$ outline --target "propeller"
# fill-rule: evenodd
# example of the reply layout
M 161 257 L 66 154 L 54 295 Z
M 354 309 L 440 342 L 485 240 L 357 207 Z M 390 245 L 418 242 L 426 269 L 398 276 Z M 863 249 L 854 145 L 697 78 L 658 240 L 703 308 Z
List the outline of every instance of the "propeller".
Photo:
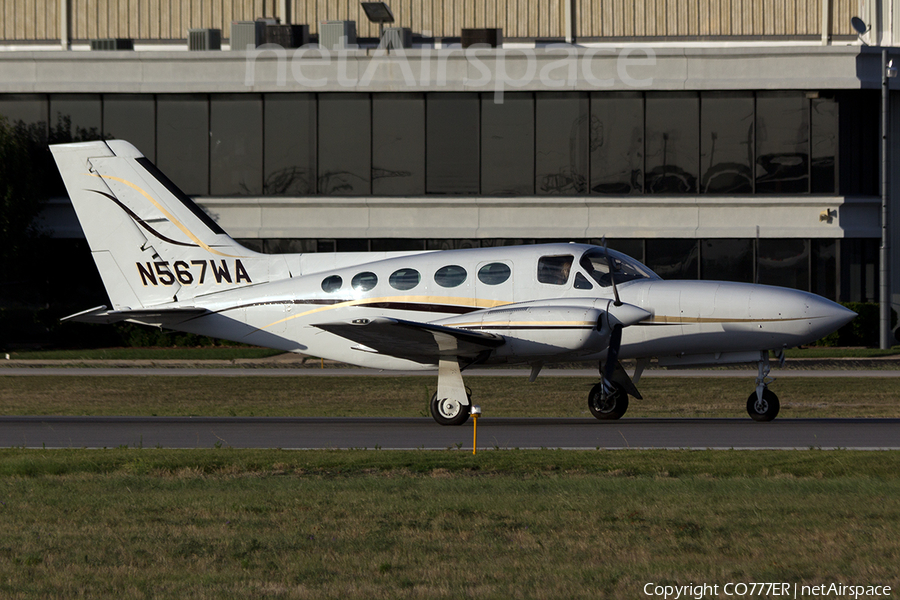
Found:
M 602 246 L 609 271 L 610 279 L 613 290 L 615 300 L 614 305 L 618 307 L 622 305 L 616 286 L 614 274 L 614 267 L 609 255 L 605 236 L 602 237 Z

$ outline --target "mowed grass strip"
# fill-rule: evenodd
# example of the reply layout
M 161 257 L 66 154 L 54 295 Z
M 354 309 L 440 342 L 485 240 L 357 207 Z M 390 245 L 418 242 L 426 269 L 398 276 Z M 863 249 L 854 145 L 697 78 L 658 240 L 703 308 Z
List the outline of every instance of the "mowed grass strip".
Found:
M 642 598 L 646 582 L 677 584 L 777 581 L 815 585 L 832 581 L 899 586 L 896 566 L 900 557 L 900 453 L 836 451 L 761 452 L 619 451 L 489 451 L 473 456 L 465 452 L 157 450 L 0 451 L 0 597 L 6 598 L 397 598 Z
M 0 376 L 0 415 L 257 416 L 428 416 L 428 402 L 436 388 L 436 377 L 368 377 L 362 376 L 272 377 L 65 376 Z M 781 417 L 900 417 L 900 378 L 783 378 L 771 386 L 781 400 Z M 528 384 L 525 372 L 521 378 L 482 376 L 467 378 L 475 402 L 482 406 L 485 417 L 518 416 L 545 417 L 587 417 L 587 395 L 596 378 L 570 377 L 547 377 Z M 645 400 L 631 399 L 627 417 L 744 417 L 746 401 L 754 386 L 754 376 L 737 378 L 645 378 L 639 386 Z

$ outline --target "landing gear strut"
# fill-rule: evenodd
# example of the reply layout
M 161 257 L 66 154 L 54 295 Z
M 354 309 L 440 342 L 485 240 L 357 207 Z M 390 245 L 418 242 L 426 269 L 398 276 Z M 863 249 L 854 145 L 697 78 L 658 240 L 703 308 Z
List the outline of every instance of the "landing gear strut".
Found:
M 773 380 L 768 377 L 770 371 L 769 356 L 769 351 L 761 351 L 758 366 L 758 373 L 756 390 L 748 397 L 747 406 L 748 413 L 753 420 L 763 422 L 773 420 L 778 414 L 780 407 L 778 396 L 767 387 Z M 778 357 L 783 364 L 783 351 Z

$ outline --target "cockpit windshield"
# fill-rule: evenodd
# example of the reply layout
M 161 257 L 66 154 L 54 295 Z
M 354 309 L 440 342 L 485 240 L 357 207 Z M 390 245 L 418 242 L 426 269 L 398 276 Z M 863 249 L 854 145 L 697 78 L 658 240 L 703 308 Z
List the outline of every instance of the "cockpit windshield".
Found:
M 584 253 L 580 261 L 581 266 L 601 287 L 608 287 L 612 285 L 611 274 L 617 285 L 639 279 L 659 279 L 659 277 L 644 265 L 625 255 L 615 251 L 598 248 L 593 248 Z

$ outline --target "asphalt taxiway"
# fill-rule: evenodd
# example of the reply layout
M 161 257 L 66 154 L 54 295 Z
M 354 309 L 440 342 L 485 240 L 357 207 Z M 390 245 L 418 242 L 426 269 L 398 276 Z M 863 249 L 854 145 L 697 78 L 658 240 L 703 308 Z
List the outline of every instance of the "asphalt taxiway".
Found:
M 211 448 L 215 447 L 309 449 L 317 448 L 422 449 L 472 448 L 472 421 L 461 427 L 441 427 L 428 418 L 255 418 L 233 417 L 23 417 L 0 417 L 0 447 L 57 448 L 111 448 L 123 446 L 135 448 Z M 478 449 L 543 448 L 599 448 L 782 449 L 835 448 L 858 449 L 900 449 L 900 419 L 780 419 L 767 423 L 758 423 L 748 419 L 623 419 L 612 422 L 601 422 L 593 419 L 549 418 L 500 418 L 482 417 L 477 424 Z

